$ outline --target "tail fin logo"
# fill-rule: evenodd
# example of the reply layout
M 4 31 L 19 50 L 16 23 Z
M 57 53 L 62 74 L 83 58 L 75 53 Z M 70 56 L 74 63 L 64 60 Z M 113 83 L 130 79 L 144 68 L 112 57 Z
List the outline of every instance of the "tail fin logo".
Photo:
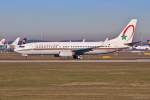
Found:
M 127 36 L 128 38 L 127 33 L 128 29 L 132 28 L 133 30 L 132 35 L 131 33 L 130 39 L 132 37 L 135 30 L 134 25 L 129 25 L 124 31 L 122 37 L 121 35 L 122 39 L 123 40 L 127 40 Z

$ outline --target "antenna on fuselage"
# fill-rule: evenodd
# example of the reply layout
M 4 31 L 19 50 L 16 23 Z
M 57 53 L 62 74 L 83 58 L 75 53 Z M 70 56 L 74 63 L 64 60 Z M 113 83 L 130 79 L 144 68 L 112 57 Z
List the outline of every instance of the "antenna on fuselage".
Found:
M 84 36 L 85 33 L 83 33 L 82 38 L 82 42 L 86 42 L 86 39 L 84 38 L 85 34 Z
M 107 42 L 109 39 L 107 37 L 104 42 Z
M 82 42 L 85 42 L 87 40 L 84 38 L 83 37 Z

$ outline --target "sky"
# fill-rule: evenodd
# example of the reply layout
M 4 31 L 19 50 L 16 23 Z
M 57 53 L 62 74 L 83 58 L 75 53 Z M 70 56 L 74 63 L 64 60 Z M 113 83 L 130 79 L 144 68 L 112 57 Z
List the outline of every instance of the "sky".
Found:
M 150 11 L 149 13 L 150 8 L 149 3 L 150 5 L 150 0 L 0 0 L 0 39 L 5 38 L 9 40 L 12 40 L 19 36 L 20 37 L 26 37 L 29 39 L 43 39 L 51 41 L 70 40 L 78 40 L 84 38 L 88 40 L 103 41 L 107 37 L 112 38 L 118 35 L 126 25 L 132 18 L 137 18 L 138 22 L 136 30 L 135 40 L 145 40 L 150 39 Z

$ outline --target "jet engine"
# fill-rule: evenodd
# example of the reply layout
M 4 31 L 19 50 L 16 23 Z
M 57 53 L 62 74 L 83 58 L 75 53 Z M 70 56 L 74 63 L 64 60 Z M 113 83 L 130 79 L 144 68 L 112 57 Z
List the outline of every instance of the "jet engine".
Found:
M 60 51 L 59 54 L 60 57 L 70 57 L 74 55 L 75 54 L 71 51 Z

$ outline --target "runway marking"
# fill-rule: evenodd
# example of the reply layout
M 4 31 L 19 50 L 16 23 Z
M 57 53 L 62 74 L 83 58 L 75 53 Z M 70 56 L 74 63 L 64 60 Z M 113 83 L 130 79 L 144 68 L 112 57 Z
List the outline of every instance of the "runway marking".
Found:
M 70 62 L 75 63 L 80 63 L 84 62 L 82 63 L 91 62 L 91 63 L 98 62 L 150 62 L 150 59 L 138 59 L 136 60 L 0 60 L 0 63 L 27 63 L 25 62 L 30 63 L 65 63 L 63 62 L 68 63 Z

